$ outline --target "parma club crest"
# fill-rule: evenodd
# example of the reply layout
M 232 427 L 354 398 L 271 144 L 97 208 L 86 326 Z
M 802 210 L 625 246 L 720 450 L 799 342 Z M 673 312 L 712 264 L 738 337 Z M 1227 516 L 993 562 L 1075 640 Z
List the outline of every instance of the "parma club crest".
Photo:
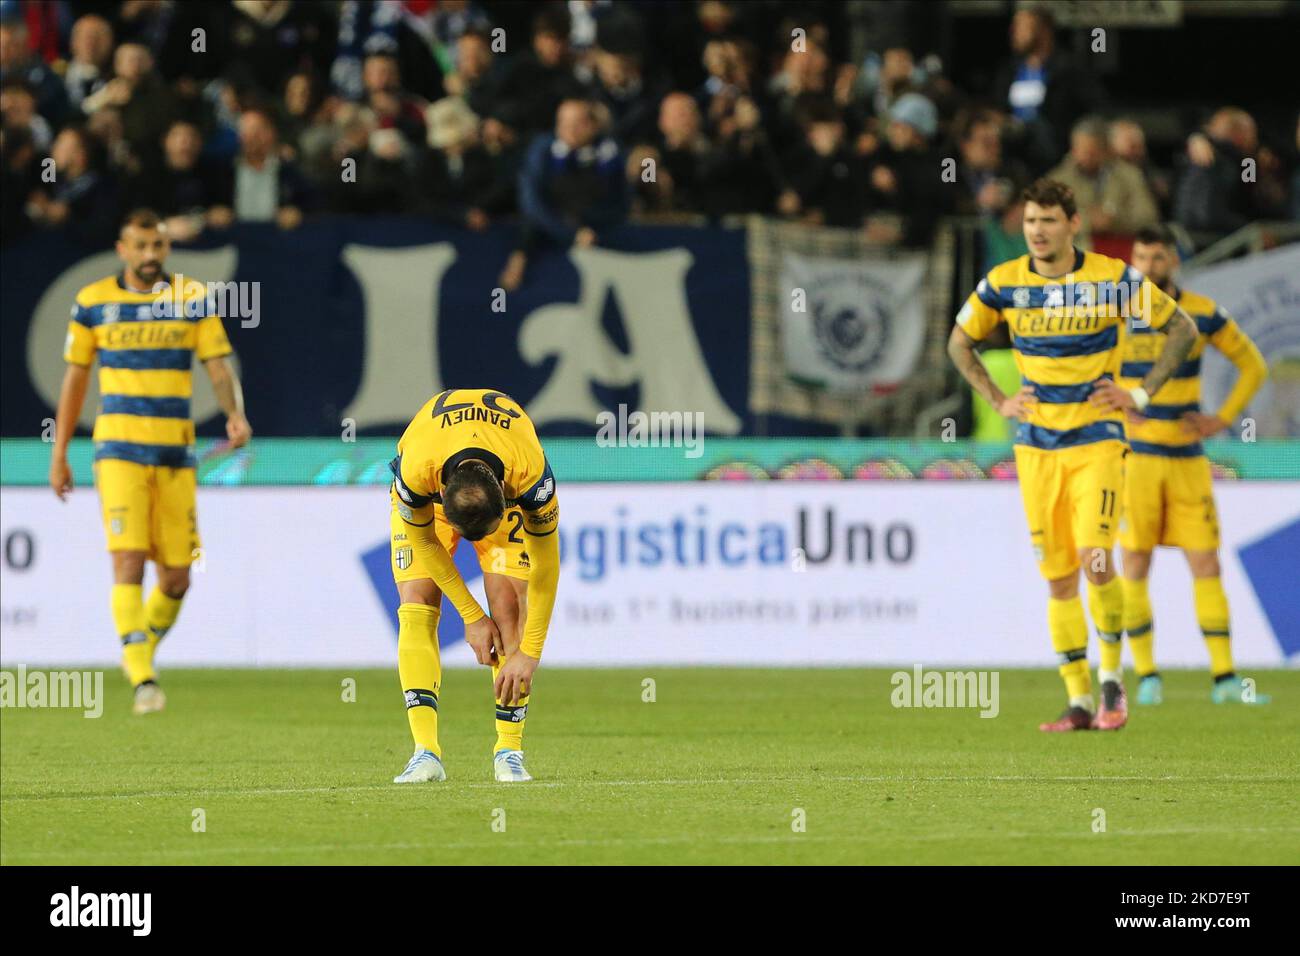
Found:
M 399 570 L 406 570 L 413 564 L 413 551 L 410 545 L 396 548 L 394 552 L 394 561 Z

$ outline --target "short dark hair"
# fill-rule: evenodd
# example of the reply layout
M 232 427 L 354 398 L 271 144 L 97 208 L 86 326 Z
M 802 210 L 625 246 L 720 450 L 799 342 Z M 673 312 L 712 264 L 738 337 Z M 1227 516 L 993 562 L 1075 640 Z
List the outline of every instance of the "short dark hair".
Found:
M 1166 226 L 1162 224 L 1157 224 L 1140 228 L 1134 237 L 1134 244 L 1142 244 L 1146 245 L 1159 244 L 1175 250 L 1177 245 L 1173 232 Z
M 162 221 L 158 213 L 149 208 L 141 207 L 133 210 L 124 217 L 120 228 L 124 230 L 128 227 L 133 226 L 143 229 L 155 229 L 159 227 Z
M 843 117 L 835 103 L 830 97 L 816 94 L 809 94 L 799 97 L 796 101 L 796 111 L 801 125 L 806 128 L 814 124 L 829 123 L 843 123 Z
M 1077 204 L 1072 189 L 1062 182 L 1041 177 L 1024 189 L 1021 198 L 1023 202 L 1031 202 L 1044 207 L 1060 206 L 1069 219 L 1077 213 Z
M 452 473 L 442 494 L 444 511 L 449 522 L 467 540 L 478 541 L 487 535 L 500 520 L 505 510 L 505 501 L 501 483 L 487 465 L 477 460 L 461 463 Z
M 562 5 L 548 5 L 542 7 L 535 15 L 532 22 L 532 32 L 534 37 L 540 34 L 549 34 L 557 36 L 567 41 L 570 36 L 572 25 L 571 17 L 566 7 Z

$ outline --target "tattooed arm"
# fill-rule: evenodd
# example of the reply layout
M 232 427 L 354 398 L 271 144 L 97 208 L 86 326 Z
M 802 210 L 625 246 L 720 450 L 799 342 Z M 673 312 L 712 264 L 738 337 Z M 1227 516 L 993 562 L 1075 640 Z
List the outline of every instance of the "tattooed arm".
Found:
M 1154 396 L 1185 360 L 1194 344 L 1198 334 L 1197 325 L 1180 306 L 1163 330 L 1167 337 L 1164 347 L 1147 376 L 1143 379 L 1142 386 L 1148 396 Z
M 1184 361 L 1195 343 L 1198 333 L 1196 324 L 1181 307 L 1177 307 L 1174 314 L 1161 330 L 1167 337 L 1164 347 L 1138 389 L 1126 390 L 1110 379 L 1103 379 L 1096 384 L 1089 400 L 1093 404 L 1108 410 L 1128 410 L 1140 413 Z

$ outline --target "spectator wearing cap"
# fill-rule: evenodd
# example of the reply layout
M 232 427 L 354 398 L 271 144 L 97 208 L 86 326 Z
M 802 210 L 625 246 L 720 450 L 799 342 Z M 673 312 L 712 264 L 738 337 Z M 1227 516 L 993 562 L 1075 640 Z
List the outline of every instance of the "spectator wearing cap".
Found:
M 1084 118 L 1072 129 L 1070 154 L 1047 176 L 1070 187 L 1077 201 L 1081 222 L 1078 242 L 1087 249 L 1093 233 L 1135 234 L 1140 229 L 1157 224 L 1159 220 L 1157 204 L 1140 171 L 1136 166 L 1111 154 L 1108 146 L 1106 122 L 1095 118 Z
M 1018 10 L 1012 17 L 1010 40 L 1013 56 L 1002 65 L 995 78 L 992 93 L 996 103 L 1008 111 L 1013 120 L 1014 142 L 1032 174 L 1038 174 L 1052 165 L 1065 150 L 1070 124 L 1079 116 L 1096 112 L 1103 103 L 1102 90 L 1092 73 L 1075 65 L 1066 54 L 1056 48 L 1054 19 L 1046 7 L 1041 5 Z
M 873 157 L 874 165 L 870 172 L 870 206 L 902 216 L 901 229 L 893 229 L 877 221 L 868 223 L 868 237 L 878 240 L 901 240 L 905 245 L 915 246 L 928 244 L 939 219 L 953 206 L 952 191 L 940 183 L 941 158 L 931 145 L 938 131 L 938 113 L 933 103 L 921 94 L 912 92 L 902 95 L 891 108 L 885 130 L 885 142 Z
M 428 139 L 416 180 L 422 207 L 435 219 L 480 231 L 488 227 L 493 215 L 503 212 L 511 200 L 510 185 L 497 175 L 494 162 L 479 140 L 480 120 L 460 97 L 446 97 L 429 106 L 426 116 Z
M 66 90 L 59 78 L 49 66 L 28 47 L 28 29 L 21 18 L 21 11 L 0 20 L 0 86 L 14 80 L 24 83 L 32 92 L 37 113 L 56 126 L 63 121 L 67 108 Z
M 114 46 L 113 29 L 107 20 L 95 14 L 88 14 L 79 18 L 73 25 L 69 41 L 70 57 L 64 76 L 68 100 L 72 108 L 80 112 L 84 100 L 101 89 L 111 77 Z
M 566 249 L 572 246 L 586 248 L 598 245 L 606 232 L 626 220 L 629 200 L 624 174 L 625 161 L 616 141 L 602 134 L 597 105 L 587 99 L 565 100 L 557 111 L 554 133 L 539 136 L 529 147 L 519 177 L 519 204 L 523 221 L 518 246 L 511 254 L 499 282 L 508 292 L 521 285 L 529 257 L 546 241 Z

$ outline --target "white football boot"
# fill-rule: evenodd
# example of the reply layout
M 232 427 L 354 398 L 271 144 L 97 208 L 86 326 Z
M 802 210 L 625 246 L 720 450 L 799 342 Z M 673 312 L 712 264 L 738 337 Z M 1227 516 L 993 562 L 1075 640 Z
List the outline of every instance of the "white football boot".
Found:
M 447 779 L 445 770 L 438 756 L 431 751 L 423 749 L 417 749 L 401 774 L 393 778 L 393 782 L 398 784 L 432 782 L 441 782 Z
M 495 752 L 493 763 L 496 782 L 527 782 L 533 779 L 524 766 L 524 756 L 521 750 L 508 749 Z
M 136 687 L 134 695 L 133 708 L 133 715 L 143 715 L 162 711 L 166 703 L 166 698 L 161 688 L 155 683 L 145 683 Z

